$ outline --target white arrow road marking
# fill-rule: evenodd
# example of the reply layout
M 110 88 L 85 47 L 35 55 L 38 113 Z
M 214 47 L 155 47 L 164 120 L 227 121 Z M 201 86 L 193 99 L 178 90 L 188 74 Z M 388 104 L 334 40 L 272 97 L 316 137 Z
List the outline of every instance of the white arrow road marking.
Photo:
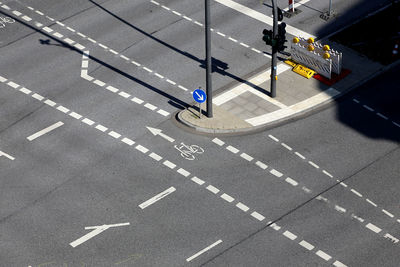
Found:
M 151 205 L 161 199 L 165 197 L 175 191 L 177 190 L 173 187 L 171 187 L 166 190 L 160 193 L 155 196 L 144 202 L 139 205 L 140 208 L 143 209 Z
M 192 256 L 186 259 L 187 262 L 189 262 L 200 255 L 209 250 L 215 246 L 223 242 L 221 241 L 223 240 L 219 240 L 217 241 L 211 245 L 198 252 Z
M 4 156 L 11 160 L 15 160 L 15 158 L 8 154 L 2 151 L 0 151 L 0 157 L 3 156 Z
M 38 132 L 27 137 L 28 140 L 31 141 L 51 131 L 63 125 L 64 123 L 60 121 L 42 130 L 38 131 Z
M 148 127 L 146 125 L 146 127 L 152 134 L 156 136 L 157 135 L 161 136 L 162 137 L 168 141 L 170 142 L 174 142 L 176 140 L 163 133 L 162 134 L 162 130 L 156 128 Z
M 108 229 L 112 227 L 116 227 L 130 225 L 130 223 L 128 222 L 126 223 L 115 224 L 109 225 L 93 226 L 85 227 L 85 230 L 93 229 L 93 231 L 92 231 L 78 239 L 70 243 L 71 246 L 75 248 L 77 246 L 83 243 L 97 235 Z

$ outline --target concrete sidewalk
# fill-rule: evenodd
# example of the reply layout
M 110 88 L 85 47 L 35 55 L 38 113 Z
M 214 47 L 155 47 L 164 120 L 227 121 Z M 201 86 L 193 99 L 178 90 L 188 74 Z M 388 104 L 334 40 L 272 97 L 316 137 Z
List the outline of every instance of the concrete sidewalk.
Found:
M 283 123 L 317 110 L 388 69 L 398 62 L 388 66 L 384 66 L 379 63 L 372 61 L 360 54 L 339 44 L 325 41 L 332 48 L 343 53 L 343 68 L 351 70 L 351 73 L 330 87 L 313 78 L 308 79 L 292 71 L 292 67 L 282 61 L 278 63 L 277 97 L 271 98 L 266 93 L 270 87 L 270 71 L 263 71 L 248 79 L 246 84 L 239 84 L 213 97 L 213 118 L 208 118 L 204 115 L 199 119 L 198 103 L 194 103 L 192 108 L 186 109 L 179 112 L 176 117 L 179 122 L 199 132 L 212 133 L 242 133 Z

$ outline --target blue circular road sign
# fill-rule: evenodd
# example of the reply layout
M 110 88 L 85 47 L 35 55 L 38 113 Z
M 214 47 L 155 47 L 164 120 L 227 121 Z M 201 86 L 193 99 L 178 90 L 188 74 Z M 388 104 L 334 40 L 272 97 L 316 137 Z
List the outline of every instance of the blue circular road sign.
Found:
M 201 103 L 205 102 L 206 100 L 206 94 L 203 90 L 199 89 L 196 89 L 193 93 L 193 97 L 196 102 Z

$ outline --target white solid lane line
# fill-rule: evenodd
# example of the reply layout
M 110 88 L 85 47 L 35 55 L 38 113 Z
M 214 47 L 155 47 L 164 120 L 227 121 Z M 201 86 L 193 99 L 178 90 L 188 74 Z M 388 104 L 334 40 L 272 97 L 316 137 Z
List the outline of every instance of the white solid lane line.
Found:
M 44 129 L 39 131 L 34 134 L 31 135 L 26 138 L 30 141 L 31 141 L 51 131 L 63 125 L 64 123 L 60 121 Z
M 223 240 L 219 240 L 209 246 L 198 252 L 192 256 L 186 259 L 187 262 L 189 262 L 195 258 L 199 256 L 205 252 L 209 250 L 215 246 L 223 242 L 221 241 Z
M 153 204 L 159 200 L 165 197 L 175 191 L 177 190 L 173 187 L 171 187 L 166 190 L 160 193 L 155 196 L 144 202 L 139 205 L 140 208 L 143 209 Z
M 2 151 L 0 151 L 0 157 L 3 156 L 4 156 L 11 160 L 15 160 L 16 159 L 12 156 Z
M 235 2 L 231 0 L 214 0 L 217 2 L 221 4 L 231 8 L 241 13 L 258 20 L 271 26 L 273 25 L 273 20 L 272 18 L 261 13 L 257 11 Z M 308 33 L 287 24 L 286 31 L 290 34 L 295 36 L 299 36 L 307 39 L 307 38 L 311 37 L 316 38 L 316 37 Z

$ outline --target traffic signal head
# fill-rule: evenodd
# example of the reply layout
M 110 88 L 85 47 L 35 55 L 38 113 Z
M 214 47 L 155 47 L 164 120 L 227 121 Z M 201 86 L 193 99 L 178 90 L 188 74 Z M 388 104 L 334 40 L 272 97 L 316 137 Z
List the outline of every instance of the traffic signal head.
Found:
M 278 25 L 278 43 L 277 45 L 278 51 L 282 51 L 287 47 L 283 44 L 286 42 L 287 42 L 285 34 L 286 34 L 286 29 L 285 31 L 286 25 L 286 23 L 282 23 Z
M 268 45 L 272 45 L 273 35 L 273 34 L 272 30 L 270 30 L 264 29 L 263 32 L 263 38 L 262 38 L 264 42 Z

